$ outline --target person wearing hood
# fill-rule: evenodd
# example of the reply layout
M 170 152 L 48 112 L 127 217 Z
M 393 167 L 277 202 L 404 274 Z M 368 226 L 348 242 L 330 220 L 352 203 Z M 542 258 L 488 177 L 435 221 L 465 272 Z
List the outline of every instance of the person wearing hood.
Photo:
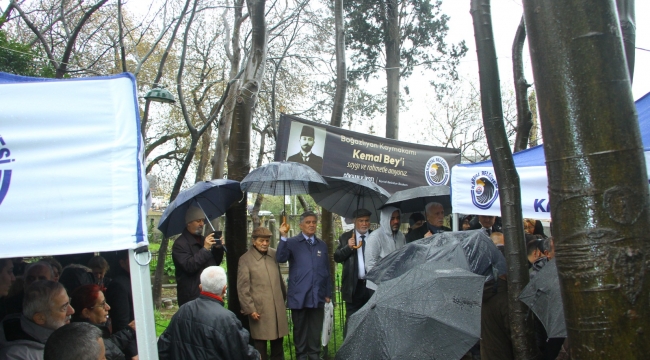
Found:
M 393 251 L 405 245 L 406 242 L 404 234 L 399 230 L 400 224 L 401 211 L 395 207 L 387 206 L 381 210 L 380 219 L 380 227 L 368 236 L 365 251 L 365 267 L 366 273 L 370 272 L 377 262 Z M 372 289 L 374 284 L 367 282 L 367 286 Z

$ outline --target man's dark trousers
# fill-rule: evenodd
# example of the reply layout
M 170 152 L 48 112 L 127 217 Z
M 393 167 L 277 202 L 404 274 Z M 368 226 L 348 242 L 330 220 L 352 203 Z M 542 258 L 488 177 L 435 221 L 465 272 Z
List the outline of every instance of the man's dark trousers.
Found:
M 366 281 L 363 279 L 359 279 L 357 283 L 353 296 L 352 302 L 345 302 L 346 308 L 346 321 L 344 329 L 344 339 L 346 336 L 349 317 L 355 313 L 366 304 L 372 295 L 372 291 L 366 288 Z
M 321 347 L 321 333 L 324 317 L 324 308 L 305 308 L 303 309 L 291 309 L 293 325 L 293 334 L 297 360 L 319 360 L 319 356 Z

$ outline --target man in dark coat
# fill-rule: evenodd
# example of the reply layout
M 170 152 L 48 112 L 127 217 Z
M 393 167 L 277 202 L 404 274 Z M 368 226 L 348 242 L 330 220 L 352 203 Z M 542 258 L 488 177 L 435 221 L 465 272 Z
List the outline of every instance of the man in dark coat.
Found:
M 293 324 L 293 335 L 297 360 L 319 360 L 321 331 L 324 317 L 324 304 L 329 303 L 332 292 L 330 277 L 327 245 L 321 240 L 316 238 L 317 215 L 309 210 L 301 215 L 300 224 L 301 234 L 287 239 L 288 225 L 284 222 L 280 227 L 281 239 L 276 254 L 277 263 L 289 262 L 289 281 L 287 295 L 287 307 L 291 309 L 291 313 Z
M 427 222 L 422 226 L 411 231 L 406 235 L 406 242 L 408 243 L 442 232 L 451 231 L 451 229 L 443 225 L 444 219 L 444 209 L 441 203 L 431 202 L 425 206 L 426 218 Z
M 184 304 L 199 297 L 200 292 L 199 288 L 201 272 L 209 266 L 219 265 L 223 258 L 224 250 L 222 245 L 217 245 L 212 233 L 204 238 L 202 235 L 205 222 L 205 216 L 202 210 L 196 207 L 191 207 L 186 211 L 185 221 L 187 225 L 183 232 L 176 240 L 172 248 L 172 257 L 175 267 L 175 275 L 177 283 L 177 294 L 179 307 Z
M 132 291 L 130 273 L 128 250 L 124 250 L 117 253 L 119 267 L 113 270 L 114 278 L 110 283 L 105 293 L 106 302 L 112 307 L 109 312 L 112 323 L 112 329 L 114 333 L 118 332 L 124 329 L 128 328 L 130 322 L 134 320 L 134 313 Z
M 346 321 L 344 332 L 347 333 L 347 324 L 349 317 L 365 305 L 371 296 L 371 292 L 366 288 L 364 255 L 365 245 L 365 241 L 370 232 L 369 228 L 371 212 L 365 209 L 358 209 L 353 213 L 354 223 L 354 229 L 344 233 L 339 237 L 339 244 L 334 254 L 334 260 L 338 263 L 342 263 L 343 265 L 341 288 L 342 297 L 346 305 Z
M 304 125 L 301 132 L 300 139 L 301 151 L 291 156 L 287 160 L 289 161 L 301 163 L 309 166 L 316 171 L 320 173 L 322 169 L 323 161 L 322 157 L 318 156 L 311 152 L 314 144 L 315 135 L 315 131 L 312 126 Z
M 170 359 L 182 359 L 186 360 L 199 359 L 230 360 L 260 359 L 260 353 L 249 344 L 249 334 L 237 318 L 235 314 L 223 307 L 223 298 L 226 293 L 227 283 L 225 271 L 221 267 L 211 266 L 200 272 L 200 294 L 198 298 L 191 301 L 180 307 L 178 311 L 172 318 L 167 328 L 160 337 L 158 341 L 159 358 L 163 360 Z

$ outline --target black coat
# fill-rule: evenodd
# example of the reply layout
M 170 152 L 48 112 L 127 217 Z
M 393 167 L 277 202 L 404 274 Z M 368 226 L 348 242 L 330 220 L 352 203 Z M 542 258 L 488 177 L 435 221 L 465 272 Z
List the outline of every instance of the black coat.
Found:
M 120 267 L 114 271 L 115 276 L 108 286 L 105 295 L 106 302 L 110 305 L 111 308 L 109 312 L 112 322 L 112 330 L 116 333 L 128 327 L 129 323 L 134 320 L 134 316 L 132 292 L 130 274 Z
M 301 152 L 299 152 L 291 156 L 286 160 L 290 161 L 295 162 L 307 165 L 316 171 L 320 173 L 322 170 L 323 162 L 323 158 L 314 154 L 312 151 L 307 162 L 304 161 Z
M 351 230 L 342 234 L 338 239 L 339 244 L 334 253 L 334 260 L 338 263 L 342 263 L 343 265 L 341 287 L 342 299 L 346 302 L 353 302 L 353 297 L 356 287 L 358 279 L 358 260 L 357 251 L 359 250 L 352 249 L 348 246 L 348 242 L 355 230 Z M 361 249 L 365 252 L 366 241 L 364 241 Z M 368 231 L 367 235 L 369 235 L 371 231 Z
M 198 298 L 182 306 L 172 318 L 167 328 L 160 337 L 158 341 L 159 360 L 174 359 L 190 360 L 195 359 L 230 360 L 259 359 L 260 355 L 249 343 L 249 333 L 242 326 L 235 314 L 223 307 L 223 302 L 201 294 Z
M 418 228 L 412 230 L 405 236 L 406 242 L 407 243 L 408 243 L 424 238 L 426 234 L 429 230 L 426 222 L 425 224 L 424 224 Z M 445 231 L 451 231 L 451 229 L 443 226 L 440 228 Z
M 200 243 L 185 229 L 181 235 L 176 239 L 172 248 L 172 257 L 175 267 L 175 274 L 177 285 L 177 289 L 178 305 L 181 306 L 186 303 L 199 297 L 200 292 L 199 287 L 201 274 L 204 269 L 210 266 L 219 265 L 223 258 L 223 247 L 213 247 L 214 251 L 210 251 L 204 248 L 204 240 L 203 236 Z

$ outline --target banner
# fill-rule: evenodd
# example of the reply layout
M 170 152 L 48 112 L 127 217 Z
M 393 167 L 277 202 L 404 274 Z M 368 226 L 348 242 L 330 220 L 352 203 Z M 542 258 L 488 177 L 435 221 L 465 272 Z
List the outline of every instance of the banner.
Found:
M 376 183 L 390 193 L 418 186 L 435 185 L 449 185 L 451 167 L 460 162 L 460 149 L 436 147 L 393 140 L 351 131 L 310 121 L 293 116 L 281 114 L 275 156 L 276 161 L 287 160 L 306 164 L 324 176 L 331 176 L 363 178 Z
M 129 74 L 107 77 L 64 80 L 29 78 L 0 73 L 0 101 L 2 112 L 0 119 L 0 243 L 3 257 L 51 255 L 127 249 L 146 243 L 146 219 L 148 186 L 143 165 L 143 144 L 140 133 L 140 122 L 136 96 L 135 79 Z

